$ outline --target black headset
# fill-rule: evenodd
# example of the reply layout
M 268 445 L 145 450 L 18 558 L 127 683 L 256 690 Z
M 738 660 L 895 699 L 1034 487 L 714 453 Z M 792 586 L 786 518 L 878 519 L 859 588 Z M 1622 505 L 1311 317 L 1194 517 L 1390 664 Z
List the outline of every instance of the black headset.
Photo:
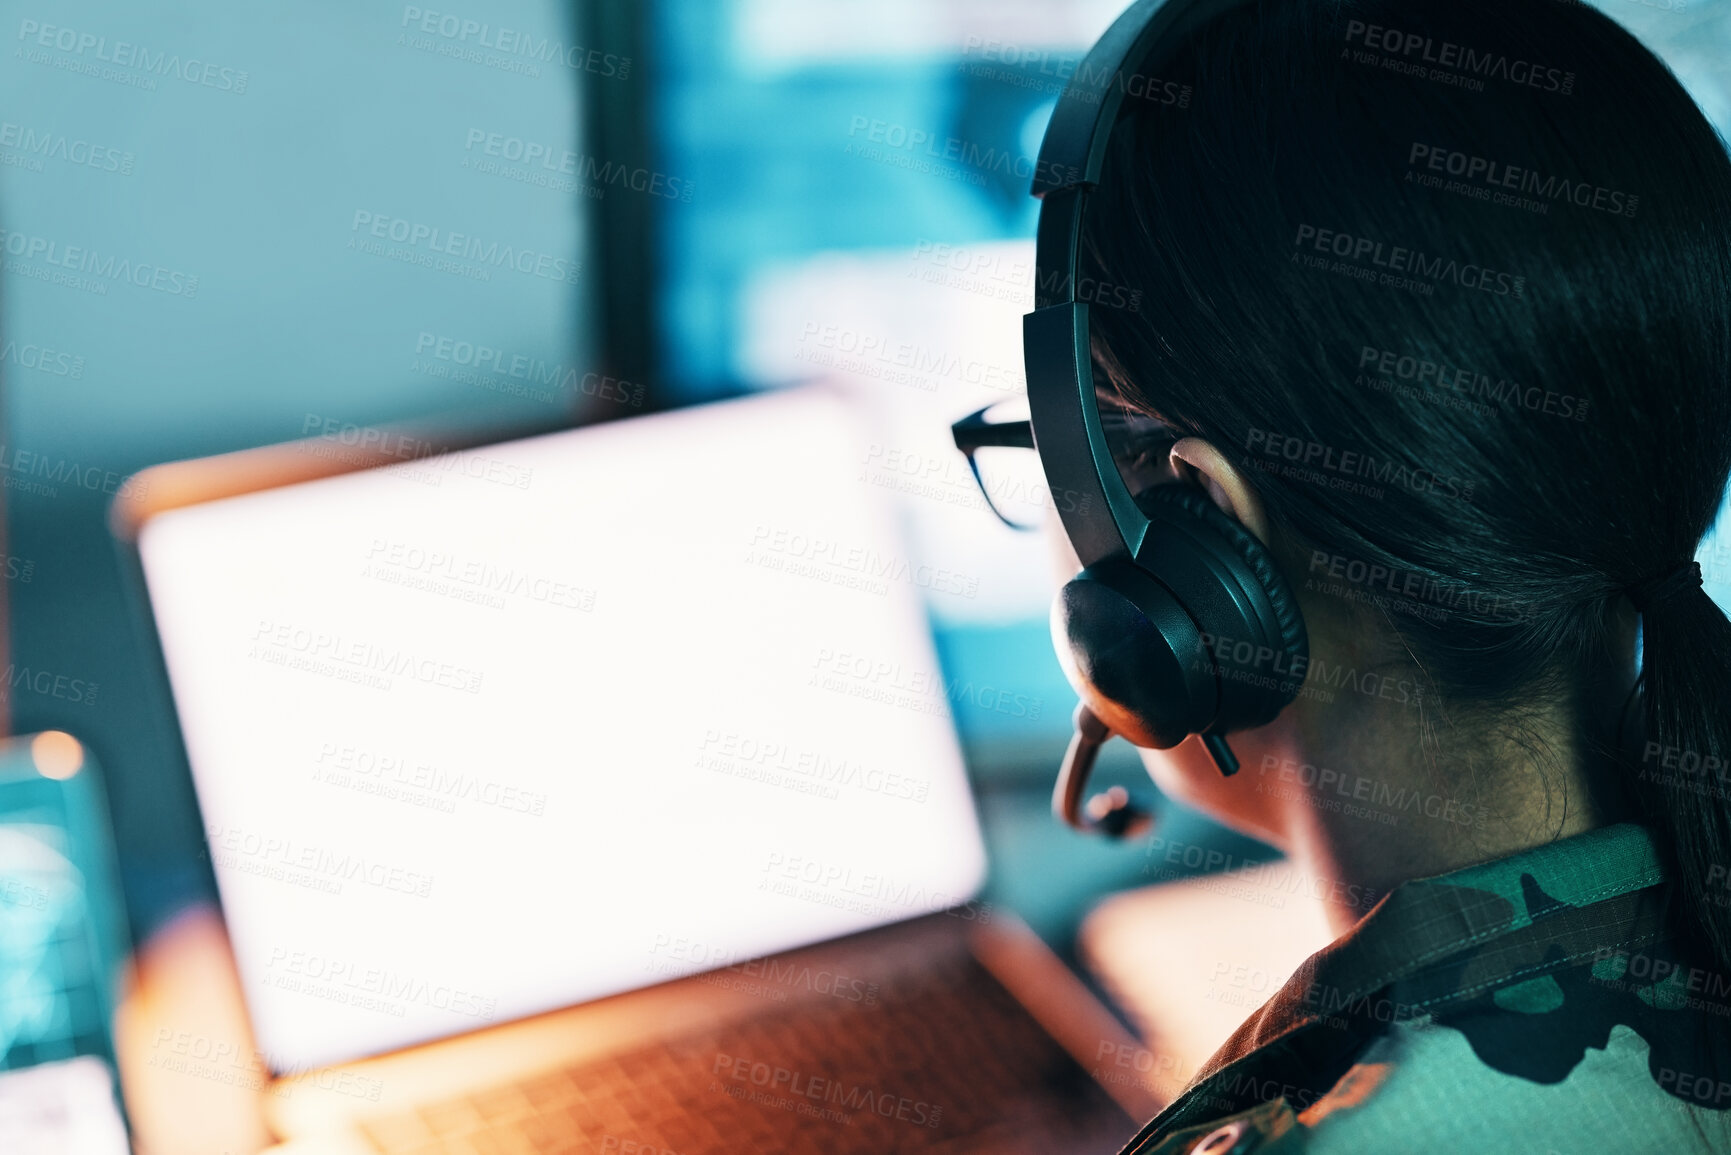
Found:
M 1139 747 L 1167 749 L 1198 733 L 1223 775 L 1239 768 L 1225 735 L 1269 722 L 1297 696 L 1308 660 L 1308 638 L 1294 595 L 1262 543 L 1193 484 L 1164 484 L 1132 495 L 1114 461 L 1098 408 L 1090 353 L 1089 302 L 1079 298 L 1082 217 L 1099 178 L 1108 139 L 1126 93 L 1145 90 L 1193 28 L 1247 0 L 1139 0 L 1119 17 L 1074 72 L 1047 126 L 1031 191 L 1041 202 L 1037 235 L 1035 309 L 1024 317 L 1024 357 L 1034 438 L 1049 488 L 1077 499 L 1053 503 L 1084 569 L 1060 591 L 1052 606 L 1051 629 L 1061 664 L 1082 701 L 1053 798 L 1055 814 L 1076 828 L 1118 837 L 1146 832 L 1152 819 L 1120 786 L 1082 802 L 1086 781 L 1100 746 L 1116 733 Z

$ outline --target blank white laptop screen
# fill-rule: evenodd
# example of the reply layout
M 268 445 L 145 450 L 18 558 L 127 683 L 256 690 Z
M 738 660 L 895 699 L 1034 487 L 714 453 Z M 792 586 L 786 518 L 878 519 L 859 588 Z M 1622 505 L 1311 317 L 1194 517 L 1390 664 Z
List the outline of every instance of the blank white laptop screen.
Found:
M 984 849 L 920 596 L 936 576 L 905 555 L 891 512 L 862 478 L 862 446 L 845 403 L 823 391 L 797 390 L 569 431 L 192 505 L 153 516 L 140 531 L 139 549 L 246 997 L 261 1050 L 279 1072 L 362 1057 L 966 902 L 984 879 Z

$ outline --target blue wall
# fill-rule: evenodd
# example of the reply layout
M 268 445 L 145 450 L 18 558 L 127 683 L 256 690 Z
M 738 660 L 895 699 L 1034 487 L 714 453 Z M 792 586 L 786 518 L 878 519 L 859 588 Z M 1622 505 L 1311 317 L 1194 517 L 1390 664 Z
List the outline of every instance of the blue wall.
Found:
M 196 821 L 148 679 L 103 517 L 119 477 L 151 462 L 299 437 L 311 422 L 364 423 L 451 410 L 550 418 L 570 408 L 594 357 L 581 321 L 594 271 L 585 261 L 578 69 L 629 68 L 578 52 L 568 10 L 546 0 L 493 0 L 461 12 L 316 0 L 290 7 L 190 3 L 166 9 L 103 1 L 51 4 L 0 4 L 0 370 L 7 424 L 0 466 L 10 516 L 16 667 L 33 678 L 9 689 L 16 728 L 63 727 L 87 739 L 107 769 L 136 918 L 146 924 L 198 887 Z M 501 352 L 459 375 L 481 345 Z

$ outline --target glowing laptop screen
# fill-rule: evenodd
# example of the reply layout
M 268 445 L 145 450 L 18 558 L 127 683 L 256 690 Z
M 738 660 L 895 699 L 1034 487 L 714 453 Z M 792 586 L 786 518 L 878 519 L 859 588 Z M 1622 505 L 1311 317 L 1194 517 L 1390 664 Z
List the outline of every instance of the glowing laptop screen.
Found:
M 377 1053 L 960 904 L 975 894 L 985 872 L 983 847 L 920 597 L 944 576 L 907 555 L 889 511 L 863 476 L 856 414 L 827 392 L 800 390 L 569 431 L 187 506 L 149 519 L 138 544 L 258 1046 L 279 1071 Z

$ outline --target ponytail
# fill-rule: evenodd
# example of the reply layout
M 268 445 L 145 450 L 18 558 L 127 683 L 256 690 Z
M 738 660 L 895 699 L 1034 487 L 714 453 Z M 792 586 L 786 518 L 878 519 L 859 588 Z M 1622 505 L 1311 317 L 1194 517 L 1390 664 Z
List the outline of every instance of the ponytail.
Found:
M 1692 563 L 1655 582 L 1627 591 L 1642 614 L 1642 675 L 1645 703 L 1645 735 L 1634 789 L 1648 823 L 1676 870 L 1675 886 L 1686 928 L 1720 968 L 1731 969 L 1731 619 L 1700 585 L 1699 565 Z

